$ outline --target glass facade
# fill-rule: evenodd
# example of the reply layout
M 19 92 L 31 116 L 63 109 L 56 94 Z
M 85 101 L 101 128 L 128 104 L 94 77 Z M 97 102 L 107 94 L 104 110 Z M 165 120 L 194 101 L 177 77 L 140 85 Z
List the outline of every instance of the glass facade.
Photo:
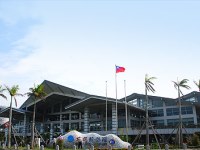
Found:
M 180 115 L 179 114 L 179 108 L 168 108 L 166 109 L 167 115 L 168 116 Z M 181 114 L 184 115 L 189 114 L 193 114 L 193 111 L 192 106 L 187 106 L 189 107 L 182 107 L 181 110 Z
M 178 103 L 174 100 L 165 100 L 165 105 L 168 106 L 176 106 L 177 104 Z
M 163 107 L 163 101 L 161 99 L 159 100 L 152 99 L 151 102 L 152 100 L 152 108 L 159 107 Z
M 155 109 L 157 110 L 153 110 L 149 111 L 149 116 L 152 117 L 160 117 L 164 116 L 164 110 L 162 109 Z

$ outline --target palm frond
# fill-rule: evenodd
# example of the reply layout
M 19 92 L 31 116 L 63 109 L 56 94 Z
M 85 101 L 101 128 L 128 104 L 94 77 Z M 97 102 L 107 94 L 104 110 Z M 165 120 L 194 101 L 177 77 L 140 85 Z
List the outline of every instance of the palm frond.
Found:
M 7 97 L 3 94 L 0 94 L 0 96 L 6 99 L 7 101 Z
M 174 82 L 176 81 L 171 81 L 174 83 L 174 87 L 177 91 L 178 87 L 178 83 Z
M 198 82 L 194 81 L 193 81 L 199 90 L 200 92 L 200 79 Z
M 149 91 L 150 91 L 154 93 L 155 91 L 155 89 L 153 87 L 154 83 L 151 81 L 158 78 L 154 77 L 149 77 L 147 73 L 145 76 L 145 86 L 148 92 Z

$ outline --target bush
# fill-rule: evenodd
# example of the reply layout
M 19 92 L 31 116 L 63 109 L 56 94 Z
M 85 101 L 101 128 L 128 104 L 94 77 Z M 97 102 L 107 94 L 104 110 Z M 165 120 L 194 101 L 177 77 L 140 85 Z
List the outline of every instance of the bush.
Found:
M 59 149 L 62 150 L 64 149 L 64 140 L 62 136 L 58 137 L 56 141 L 56 145 L 59 145 Z

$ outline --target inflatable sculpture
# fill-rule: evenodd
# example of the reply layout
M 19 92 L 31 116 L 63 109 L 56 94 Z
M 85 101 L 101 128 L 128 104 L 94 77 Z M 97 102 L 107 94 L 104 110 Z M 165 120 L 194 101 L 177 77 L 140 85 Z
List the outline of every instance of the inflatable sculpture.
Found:
M 82 146 L 84 148 L 88 148 L 92 145 L 96 148 L 107 148 L 108 146 L 112 146 L 112 148 L 115 148 L 128 149 L 128 146 L 131 146 L 131 144 L 127 142 L 122 141 L 119 137 L 113 134 L 109 134 L 104 136 L 102 136 L 96 133 L 91 133 L 83 134 L 79 132 L 74 130 L 75 131 L 71 131 L 61 137 L 57 137 L 60 138 L 62 138 L 64 141 L 64 146 L 67 147 L 72 147 L 73 145 Z M 78 144 L 81 143 L 81 145 Z

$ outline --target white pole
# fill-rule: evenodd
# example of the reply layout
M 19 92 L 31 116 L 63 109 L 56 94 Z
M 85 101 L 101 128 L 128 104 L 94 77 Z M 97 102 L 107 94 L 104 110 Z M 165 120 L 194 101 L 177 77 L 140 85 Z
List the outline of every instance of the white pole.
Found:
M 115 67 L 115 81 L 116 95 L 116 133 L 117 135 L 118 123 L 118 119 L 117 106 L 117 77 L 116 68 L 116 64 Z
M 106 82 L 106 132 L 107 130 L 107 80 Z
M 126 80 L 124 80 L 124 86 L 125 100 L 125 108 L 126 122 L 126 140 L 128 143 L 128 124 L 127 111 L 127 107 L 126 94 Z

